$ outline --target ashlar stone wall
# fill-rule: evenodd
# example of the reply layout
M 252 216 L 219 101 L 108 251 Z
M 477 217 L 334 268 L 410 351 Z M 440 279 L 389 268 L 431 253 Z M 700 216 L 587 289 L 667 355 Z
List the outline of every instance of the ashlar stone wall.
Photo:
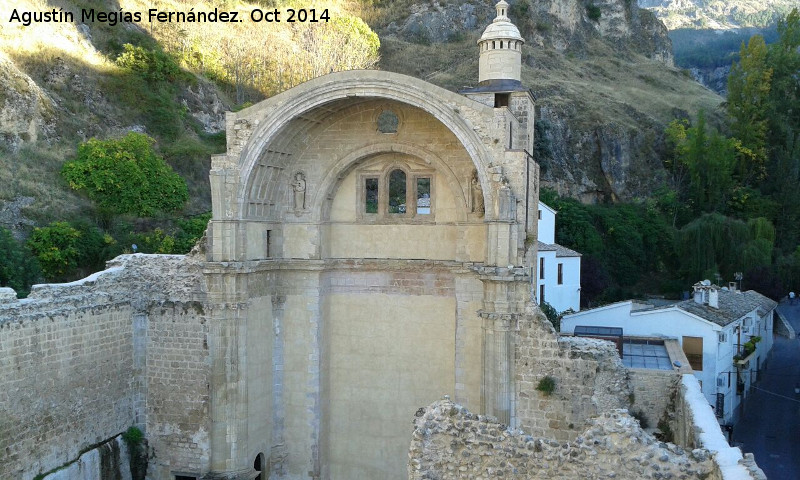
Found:
M 708 451 L 703 449 L 688 451 L 675 445 L 660 442 L 640 428 L 637 421 L 621 409 L 608 412 L 587 422 L 588 428 L 582 429 L 572 442 L 561 442 L 551 439 L 531 436 L 497 423 L 493 418 L 473 414 L 463 407 L 445 399 L 419 410 L 416 415 L 409 455 L 408 480 L 436 479 L 441 480 L 461 480 L 497 478 L 515 479 L 572 480 L 579 478 L 613 478 L 619 480 L 636 480 L 649 478 L 698 479 L 721 480 Z
M 185 465 L 193 471 L 207 470 L 208 454 L 204 447 L 203 428 L 208 409 L 207 352 L 205 345 L 204 281 L 198 256 L 124 255 L 108 263 L 108 269 L 74 283 L 35 286 L 27 299 L 19 300 L 7 288 L 0 292 L 0 477 L 28 480 L 76 460 L 81 452 L 113 437 L 135 425 L 145 430 L 156 454 L 154 466 L 162 462 Z

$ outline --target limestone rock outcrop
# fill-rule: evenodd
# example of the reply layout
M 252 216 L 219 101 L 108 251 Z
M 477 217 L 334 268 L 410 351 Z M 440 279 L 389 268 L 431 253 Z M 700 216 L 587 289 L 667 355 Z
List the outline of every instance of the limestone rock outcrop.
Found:
M 34 143 L 40 140 L 46 140 L 54 135 L 54 106 L 51 98 L 27 75 L 18 69 L 15 64 L 0 54 L 0 144 L 9 150 L 16 151 L 28 144 Z

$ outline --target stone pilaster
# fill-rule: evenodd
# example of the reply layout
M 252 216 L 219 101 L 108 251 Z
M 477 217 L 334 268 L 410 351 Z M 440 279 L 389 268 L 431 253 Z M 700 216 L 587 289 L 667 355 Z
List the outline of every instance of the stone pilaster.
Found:
M 480 314 L 483 319 L 484 339 L 484 406 L 486 413 L 496 417 L 498 421 L 507 425 L 511 423 L 513 416 L 512 404 L 514 396 L 514 388 L 513 359 L 514 349 L 512 344 L 513 338 L 511 331 L 512 326 L 515 322 L 514 315 L 481 312 Z
M 248 415 L 246 365 L 247 314 L 248 306 L 244 299 L 247 294 L 246 277 L 232 273 L 208 276 L 208 283 L 211 302 L 209 346 L 212 359 L 210 389 L 210 419 L 211 471 L 203 478 L 210 479 L 241 480 L 254 478 L 248 450 Z

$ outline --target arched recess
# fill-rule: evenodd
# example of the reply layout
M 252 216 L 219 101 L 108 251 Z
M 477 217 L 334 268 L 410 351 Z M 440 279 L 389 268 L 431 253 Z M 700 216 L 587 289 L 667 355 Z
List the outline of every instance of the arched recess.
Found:
M 467 217 L 468 202 L 464 189 L 467 185 L 462 186 L 458 179 L 451 169 L 434 155 L 426 150 L 415 145 L 392 143 L 383 143 L 366 146 L 349 153 L 328 169 L 317 194 L 312 199 L 312 212 L 320 212 L 320 220 L 325 221 L 330 219 L 331 202 L 341 182 L 352 170 L 356 168 L 365 160 L 376 155 L 387 153 L 403 153 L 422 160 L 443 176 L 452 193 L 458 200 L 460 209 L 461 221 L 465 221 Z
M 288 134 L 293 120 L 309 117 L 314 121 L 319 121 L 313 118 L 330 105 L 340 101 L 387 100 L 394 101 L 424 110 L 453 133 L 470 158 L 478 174 L 486 203 L 491 205 L 493 192 L 489 185 L 487 168 L 492 162 L 492 156 L 485 146 L 484 141 L 468 119 L 461 112 L 462 108 L 484 117 L 486 126 L 492 123 L 493 109 L 446 90 L 438 88 L 418 79 L 395 73 L 375 71 L 348 71 L 330 74 L 312 80 L 260 103 L 235 115 L 234 121 L 240 118 L 253 121 L 258 124 L 244 146 L 239 157 L 240 179 L 236 200 L 239 204 L 239 215 L 243 217 L 251 183 L 251 176 L 263 151 L 268 150 L 274 141 Z

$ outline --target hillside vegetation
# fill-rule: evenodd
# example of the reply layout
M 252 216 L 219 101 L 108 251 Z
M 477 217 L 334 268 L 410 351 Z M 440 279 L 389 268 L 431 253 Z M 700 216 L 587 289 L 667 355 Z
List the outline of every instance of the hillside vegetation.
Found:
M 104 261 L 124 251 L 185 253 L 202 234 L 210 208 L 208 177 L 211 155 L 224 151 L 224 112 L 260 100 L 309 79 L 336 70 L 374 67 L 379 57 L 379 37 L 343 2 L 319 2 L 330 22 L 260 24 L 256 22 L 203 24 L 98 22 L 22 23 L 8 21 L 12 7 L 27 12 L 60 8 L 80 19 L 81 8 L 109 12 L 146 12 L 149 7 L 164 11 L 206 11 L 221 7 L 211 2 L 112 0 L 101 2 L 22 0 L 3 8 L 3 23 L 0 27 L 0 183 L 0 227 L 11 230 L 0 235 L 0 285 L 12 284 L 23 293 L 32 280 L 71 280 L 103 267 Z M 130 160 L 129 169 L 99 174 L 95 165 L 88 167 L 93 181 L 81 182 L 74 170 L 62 170 L 62 166 L 92 144 L 92 138 L 108 139 L 109 165 Z M 178 172 L 180 184 L 136 191 L 136 182 L 115 182 L 115 198 L 94 196 L 92 189 L 118 175 L 128 176 L 147 162 L 149 171 Z M 248 18 L 252 9 L 311 7 L 313 2 L 230 2 L 223 7 Z M 130 132 L 142 133 L 138 148 L 121 140 Z M 188 201 L 179 194 L 166 204 L 161 197 L 167 192 L 188 191 Z M 125 207 L 109 208 L 108 200 L 128 202 Z M 139 148 L 152 143 L 152 153 Z M 28 261 L 31 254 L 38 256 L 39 263 Z
M 4 271 L 18 271 L 14 285 L 29 284 L 31 278 L 66 281 L 101 267 L 104 260 L 124 251 L 185 252 L 202 232 L 210 205 L 207 177 L 210 155 L 224 150 L 224 111 L 253 103 L 322 73 L 353 68 L 380 68 L 413 75 L 452 90 L 477 83 L 477 37 L 494 16 L 493 0 L 423 2 L 379 0 L 308 2 L 266 0 L 250 2 L 228 0 L 224 7 L 247 15 L 255 9 L 302 7 L 328 9 L 331 21 L 324 24 L 265 24 L 250 22 L 214 25 L 65 23 L 24 27 L 4 23 L 0 32 L 0 134 L 0 180 L 10 187 L 0 190 L 0 221 L 17 236 L 0 235 L 0 249 L 17 262 Z M 656 192 L 666 192 L 655 201 L 666 204 L 680 192 L 669 162 L 675 150 L 665 132 L 671 121 L 694 122 L 703 110 L 708 124 L 725 127 L 720 97 L 698 85 L 682 70 L 674 67 L 668 32 L 653 16 L 625 0 L 598 0 L 589 5 L 581 0 L 515 0 L 509 13 L 527 41 L 523 51 L 523 79 L 538 99 L 535 158 L 542 165 L 544 185 L 557 197 L 607 204 L 610 213 L 618 202 L 633 202 L 626 212 L 638 212 Z M 186 182 L 189 201 L 182 205 L 159 203 L 157 209 L 109 208 L 88 186 L 73 180 L 62 166 L 92 148 L 100 148 L 112 158 L 146 158 L 158 172 L 170 167 Z M 210 9 L 212 2 L 149 1 L 127 0 L 99 2 L 23 0 L 18 8 L 43 9 L 56 5 L 73 12 L 90 7 L 124 11 Z M 666 277 L 664 262 L 656 262 L 642 274 L 653 281 L 615 278 L 623 272 L 604 260 L 599 265 L 611 278 L 597 298 L 609 298 L 609 288 L 648 288 Z M 635 231 L 647 223 L 630 221 L 619 231 Z M 588 255 L 613 258 L 613 250 L 603 248 Z M 131 131 L 141 135 L 133 146 L 123 141 Z M 168 188 L 180 198 L 181 189 L 171 183 Z M 132 186 L 124 198 L 136 199 Z M 39 261 L 38 267 L 29 261 L 33 254 Z

